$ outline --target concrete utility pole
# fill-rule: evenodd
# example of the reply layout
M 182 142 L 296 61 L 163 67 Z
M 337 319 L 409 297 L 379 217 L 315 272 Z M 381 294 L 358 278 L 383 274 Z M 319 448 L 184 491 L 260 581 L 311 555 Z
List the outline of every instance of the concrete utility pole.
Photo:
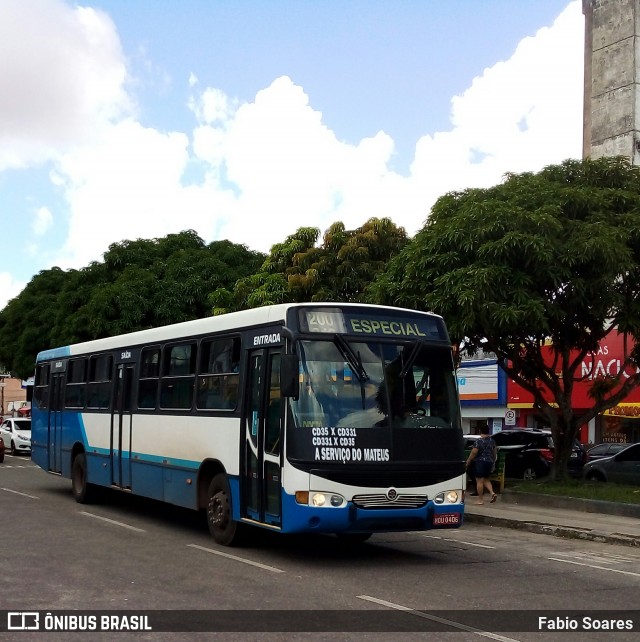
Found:
M 583 12 L 585 17 L 584 114 L 583 147 L 583 157 L 595 158 L 620 155 L 629 158 L 633 164 L 640 164 L 640 0 L 583 0 Z

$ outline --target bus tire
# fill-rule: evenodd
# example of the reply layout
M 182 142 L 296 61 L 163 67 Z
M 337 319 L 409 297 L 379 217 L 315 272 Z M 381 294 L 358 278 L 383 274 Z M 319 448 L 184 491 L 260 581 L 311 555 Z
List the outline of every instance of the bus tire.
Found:
M 72 472 L 71 476 L 72 484 L 72 493 L 76 502 L 83 504 L 91 503 L 95 499 L 96 489 L 94 485 L 87 482 L 87 466 L 85 453 L 81 451 L 74 459 L 72 463 Z
M 214 477 L 209 486 L 206 510 L 206 514 L 209 530 L 215 541 L 219 544 L 226 546 L 233 546 L 239 543 L 242 528 L 240 524 L 232 519 L 232 514 L 231 494 L 227 478 L 225 474 L 220 473 Z

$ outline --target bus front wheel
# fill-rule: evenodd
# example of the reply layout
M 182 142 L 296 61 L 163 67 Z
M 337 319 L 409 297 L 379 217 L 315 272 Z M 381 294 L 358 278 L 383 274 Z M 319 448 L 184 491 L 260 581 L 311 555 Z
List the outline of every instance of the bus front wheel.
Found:
M 87 468 L 86 455 L 80 452 L 74 459 L 72 465 L 72 493 L 76 501 L 82 504 L 91 503 L 95 497 L 95 487 L 87 482 Z
M 226 546 L 231 546 L 239 543 L 242 527 L 238 522 L 234 521 L 232 517 L 232 510 L 230 489 L 226 475 L 222 474 L 217 474 L 213 479 L 210 484 L 208 492 L 208 500 L 206 510 L 207 521 L 210 533 L 217 543 Z

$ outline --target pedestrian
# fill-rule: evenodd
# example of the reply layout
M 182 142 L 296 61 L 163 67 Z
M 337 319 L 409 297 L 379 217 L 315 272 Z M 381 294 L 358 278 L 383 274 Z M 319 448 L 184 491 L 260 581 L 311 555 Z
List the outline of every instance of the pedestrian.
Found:
M 473 461 L 478 499 L 475 503 L 481 505 L 484 503 L 483 498 L 485 488 L 490 492 L 490 503 L 496 502 L 497 496 L 490 480 L 490 476 L 495 467 L 497 456 L 497 446 L 495 441 L 490 437 L 488 427 L 482 427 L 480 431 L 480 437 L 475 442 L 466 463 L 468 469 Z

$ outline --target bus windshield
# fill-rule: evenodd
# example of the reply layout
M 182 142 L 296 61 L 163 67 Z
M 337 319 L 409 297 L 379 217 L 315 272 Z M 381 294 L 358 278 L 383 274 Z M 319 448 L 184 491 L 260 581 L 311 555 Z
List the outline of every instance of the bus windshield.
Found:
M 290 401 L 294 427 L 310 427 L 327 426 L 361 428 L 387 427 L 398 428 L 437 428 L 458 427 L 459 415 L 451 354 L 449 348 L 429 346 L 419 341 L 410 343 L 393 343 L 377 341 L 351 341 L 338 334 L 333 340 L 300 341 L 300 393 L 298 399 Z

